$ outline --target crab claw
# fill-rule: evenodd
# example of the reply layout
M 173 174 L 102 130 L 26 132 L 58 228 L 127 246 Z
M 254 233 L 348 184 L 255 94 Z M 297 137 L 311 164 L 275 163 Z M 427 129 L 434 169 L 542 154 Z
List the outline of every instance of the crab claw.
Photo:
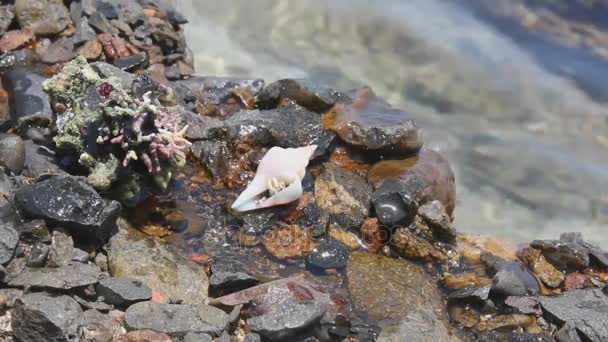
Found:
M 289 203 L 298 199 L 302 193 L 302 188 L 301 181 L 304 176 L 306 167 L 317 147 L 316 145 L 297 148 L 286 148 L 274 147 L 270 149 L 262 159 L 259 164 L 254 179 L 232 204 L 231 208 L 237 211 L 246 211 L 264 208 Z

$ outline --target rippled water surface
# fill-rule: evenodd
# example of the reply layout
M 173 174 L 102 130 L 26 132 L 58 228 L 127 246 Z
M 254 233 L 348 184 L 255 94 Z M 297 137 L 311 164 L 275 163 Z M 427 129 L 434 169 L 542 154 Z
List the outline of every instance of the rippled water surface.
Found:
M 562 231 L 582 231 L 587 238 L 608 247 L 608 108 L 604 102 L 608 97 L 608 67 L 600 53 L 604 46 L 582 46 L 540 39 L 519 26 L 488 14 L 482 0 L 443 1 L 437 0 L 387 0 L 383 1 L 343 0 L 322 1 L 268 0 L 244 1 L 181 0 L 177 2 L 191 22 L 186 29 L 189 43 L 195 54 L 197 73 L 202 74 L 260 77 L 270 81 L 282 78 L 307 77 L 340 89 L 366 84 L 394 105 L 409 111 L 425 129 L 426 145 L 444 152 L 452 163 L 458 182 L 456 224 L 460 231 L 487 233 L 521 242 L 536 238 L 557 238 Z

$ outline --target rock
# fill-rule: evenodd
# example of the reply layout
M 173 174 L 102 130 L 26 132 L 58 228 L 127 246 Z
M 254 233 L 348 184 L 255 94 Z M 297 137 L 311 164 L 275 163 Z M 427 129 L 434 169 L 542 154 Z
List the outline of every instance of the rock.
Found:
M 489 267 L 496 272 L 492 280 L 492 293 L 497 295 L 508 296 L 520 296 L 533 294 L 537 294 L 540 290 L 539 285 L 534 276 L 519 262 L 514 262 L 492 257 L 488 260 Z
M 398 192 L 402 198 L 408 198 L 412 199 L 421 205 L 437 200 L 441 202 L 447 214 L 452 217 L 455 205 L 455 195 L 456 191 L 454 174 L 447 160 L 438 152 L 428 149 L 423 149 L 415 156 L 400 160 L 386 160 L 378 162 L 371 167 L 368 173 L 368 181 L 373 184 L 377 191 L 381 189 L 383 183 L 393 179 L 390 187 L 384 187 L 384 193 L 390 193 L 391 186 L 395 188 L 394 192 Z M 398 180 L 401 185 L 397 186 L 394 180 Z
M 18 289 L 12 289 L 8 288 L 6 289 L 0 289 L 0 297 L 4 297 L 4 305 L 0 307 L 0 309 L 4 310 L 6 308 L 13 308 L 15 303 L 17 299 L 21 298 L 23 295 L 23 291 Z
M 90 64 L 93 69 L 103 78 L 115 77 L 119 79 L 122 86 L 126 89 L 130 89 L 132 85 L 135 80 L 135 76 L 113 65 L 103 62 L 96 62 Z
M 589 275 L 576 272 L 571 272 L 573 273 L 568 273 L 565 277 L 563 284 L 563 290 L 567 291 L 575 289 L 582 289 L 591 286 L 591 278 Z
M 459 234 L 457 238 L 457 252 L 469 263 L 473 265 L 478 265 L 482 266 L 482 255 L 486 256 L 488 254 L 496 256 L 506 260 L 517 260 L 516 251 L 516 247 L 510 242 L 506 240 L 500 240 L 485 236 L 470 234 Z
M 582 342 L 581 337 L 578 332 L 574 323 L 570 322 L 566 322 L 553 336 L 556 342 Z
M 65 295 L 55 296 L 45 293 L 31 293 L 25 295 L 16 301 L 13 311 L 13 329 L 14 337 L 21 341 L 71 341 L 76 342 L 80 340 L 82 328 L 82 318 L 83 313 L 78 303 L 71 298 Z
M 35 36 L 30 27 L 26 27 L 21 30 L 12 30 L 4 33 L 0 39 L 0 52 L 6 53 L 14 50 L 19 48 L 23 46 L 30 41 L 34 40 Z
M 49 97 L 42 89 L 42 83 L 46 78 L 24 68 L 14 68 L 7 72 L 4 79 L 7 84 L 7 89 L 12 93 L 11 106 L 11 118 L 20 126 L 31 125 L 35 126 L 46 127 L 50 125 L 52 114 Z
M 76 26 L 76 32 L 72 38 L 73 43 L 77 45 L 84 43 L 96 38 L 96 33 L 90 25 L 88 19 L 84 16 Z
M 36 243 L 32 248 L 28 257 L 27 264 L 28 267 L 44 267 L 46 264 L 50 249 L 48 245 L 41 243 Z
M 21 188 L 14 195 L 16 205 L 27 217 L 44 219 L 70 230 L 75 234 L 94 236 L 103 240 L 108 238 L 111 234 L 121 209 L 119 202 L 102 199 L 97 192 L 82 180 L 71 176 L 56 176 Z
M 98 295 L 103 297 L 106 303 L 120 307 L 126 307 L 137 302 L 150 300 L 152 297 L 152 290 L 142 282 L 138 280 L 130 278 L 120 278 L 108 277 L 110 278 L 101 279 L 97 285 L 96 283 L 96 291 Z
M 477 329 L 484 331 L 488 330 L 507 329 L 526 328 L 535 323 L 534 317 L 530 315 L 516 314 L 502 314 L 491 317 L 490 319 L 481 321 L 477 326 Z
M 474 303 L 482 306 L 488 300 L 491 288 L 491 285 L 485 285 L 481 286 L 468 286 L 450 293 L 448 297 L 448 301 L 454 301 L 468 303 Z
M 358 229 L 364 219 L 368 216 L 371 203 L 371 186 L 361 177 L 355 173 L 341 168 L 333 164 L 325 164 L 323 171 L 315 180 L 315 193 L 316 203 L 323 209 L 329 212 L 332 218 L 344 229 L 354 228 Z
M 162 244 L 156 240 L 148 237 L 130 227 L 123 220 L 119 220 L 119 232 L 110 239 L 108 254 L 108 258 L 110 273 L 113 277 L 127 277 L 140 280 L 153 290 L 163 302 L 174 301 L 180 301 L 186 304 L 201 304 L 205 302 L 208 292 L 209 281 L 203 269 L 199 266 L 180 257 L 169 250 Z
M 153 302 L 141 302 L 132 305 L 126 310 L 125 317 L 125 323 L 127 328 L 132 330 L 149 329 L 167 334 L 171 336 L 183 336 L 189 332 L 202 333 L 206 333 L 217 336 L 228 326 L 228 316 L 221 310 L 204 304 L 192 305 L 165 304 Z
M 204 77 L 196 76 L 194 77 L 176 82 L 196 92 L 201 91 L 217 99 L 217 103 L 224 101 L 233 94 L 234 90 L 242 89 L 246 89 L 253 95 L 258 94 L 264 87 L 264 79 L 247 79 L 206 76 Z
M 243 342 L 261 342 L 261 337 L 259 334 L 253 333 L 248 333 L 245 337 Z
M 102 52 L 102 46 L 100 42 L 99 42 L 97 38 L 93 38 L 88 41 L 77 49 L 77 54 L 85 57 L 88 61 L 92 61 L 98 59 Z
M 348 249 L 345 245 L 334 239 L 326 239 L 319 243 L 308 255 L 306 259 L 306 265 L 311 268 L 330 269 L 336 269 L 345 268 L 349 253 Z
M 456 239 L 456 231 L 452 226 L 450 216 L 447 214 L 443 205 L 440 201 L 435 200 L 431 202 L 424 204 L 418 208 L 418 213 L 433 230 L 435 236 L 439 239 L 446 242 L 454 242 Z
M 381 223 L 388 226 L 389 228 L 398 225 L 407 225 L 414 221 L 417 209 L 417 203 L 408 194 L 407 188 L 398 180 L 391 179 L 386 181 L 372 193 L 371 200 L 377 216 Z
M 82 263 L 86 263 L 88 262 L 90 258 L 89 253 L 78 248 L 74 248 L 74 251 L 72 257 L 72 261 L 80 262 Z
M 526 248 L 520 252 L 520 258 L 527 264 L 530 269 L 545 285 L 557 289 L 564 280 L 564 274 L 547 261 L 539 249 Z
M 398 342 L 402 341 L 421 342 L 437 342 L 439 341 L 454 342 L 461 340 L 449 333 L 444 322 L 437 318 L 436 314 L 431 310 L 427 308 L 414 309 L 399 323 L 394 323 L 384 327 L 377 340 L 379 342 Z
M 110 1 L 96 0 L 96 11 L 104 15 L 106 18 L 111 19 L 115 19 L 119 17 L 119 10 L 117 4 L 119 2 L 108 0 Z
M 4 34 L 10 25 L 13 19 L 15 14 L 14 11 L 14 6 L 12 5 L 2 5 L 4 6 L 0 6 L 0 34 Z
M 67 234 L 67 233 L 60 229 L 54 229 L 52 236 L 52 242 L 49 253 L 48 258 L 48 267 L 55 267 L 66 266 L 71 263 L 74 252 L 74 243 L 72 237 Z
M 212 337 L 206 334 L 202 333 L 189 333 L 184 336 L 184 337 L 182 341 L 185 342 L 212 342 Z
M 211 265 L 211 275 L 209 279 L 211 290 L 215 293 L 219 293 L 226 294 L 242 290 L 255 285 L 259 282 L 255 277 L 246 272 L 245 266 L 238 261 L 220 254 Z
M 538 316 L 542 316 L 542 311 L 540 308 L 538 300 L 534 297 L 528 296 L 513 296 L 505 298 L 505 304 L 516 309 L 523 314 L 534 314 Z
M 58 165 L 55 159 L 54 153 L 47 148 L 36 144 L 32 140 L 27 140 L 25 143 L 25 168 L 22 175 L 36 179 L 37 179 L 45 175 L 56 175 L 67 174 Z
M 128 56 L 115 59 L 113 63 L 115 66 L 123 70 L 131 70 L 135 69 L 145 63 L 147 59 L 145 53 L 139 53 Z
M 268 312 L 262 315 L 248 319 L 247 322 L 251 330 L 271 341 L 281 341 L 294 334 L 320 321 L 321 317 L 325 314 L 325 307 L 320 303 L 313 301 L 304 301 L 296 303 L 291 303 L 279 304 L 270 308 Z
M 420 307 L 427 307 L 434 310 L 443 307 L 442 300 L 437 287 L 435 281 L 428 276 L 421 267 L 406 260 L 401 260 L 360 252 L 352 252 L 349 257 L 346 270 L 349 291 L 355 307 L 365 310 L 371 319 L 398 319 L 406 317 L 410 312 Z
M 84 312 L 83 316 L 82 337 L 81 342 L 93 342 L 112 341 L 114 333 L 111 318 L 108 316 L 103 314 L 96 310 L 91 309 Z
M 172 342 L 171 338 L 166 334 L 147 329 L 145 330 L 138 330 L 129 332 L 125 336 L 126 342 Z M 181 342 L 185 342 L 185 338 L 184 340 L 178 340 Z
M 360 230 L 361 236 L 368 250 L 372 253 L 377 253 L 385 244 L 388 237 L 388 233 L 385 228 L 380 225 L 378 218 L 368 218 L 362 223 Z
M 329 88 L 313 84 L 310 80 L 292 79 L 281 79 L 263 88 L 256 98 L 256 104 L 262 109 L 270 109 L 278 107 L 282 100 L 287 99 L 293 100 L 300 106 L 317 113 L 324 113 L 329 110 L 332 106 L 338 102 L 345 102 L 349 100 L 347 96 Z
M 16 175 L 20 174 L 23 169 L 25 162 L 25 148 L 23 140 L 19 136 L 12 134 L 0 134 L 0 165 Z
M 35 34 L 46 35 L 56 34 L 64 30 L 71 22 L 69 10 L 65 6 L 61 0 L 15 0 L 15 10 L 18 21 L 21 27 L 31 26 Z
M 288 226 L 280 226 L 275 229 L 270 230 L 265 233 L 263 237 L 263 243 L 268 252 L 278 259 L 287 259 L 303 257 L 312 251 L 316 244 L 313 239 L 310 231 L 302 229 L 297 225 L 290 225 Z
M 188 128 L 185 134 L 186 138 L 191 141 L 203 140 L 212 138 L 212 132 L 223 125 L 220 120 L 210 117 L 204 116 L 191 112 L 180 106 L 176 106 L 169 109 L 178 115 L 179 119 L 179 127 L 182 127 L 188 124 Z
M 9 226 L 5 224 L 0 224 L 0 265 L 3 265 L 10 261 L 14 254 L 18 244 L 19 240 L 19 235 L 16 230 Z
M 336 227 L 330 224 L 329 231 L 329 237 L 341 242 L 343 244 L 349 248 L 349 250 L 359 250 L 362 246 L 361 242 L 358 236 L 352 232 L 342 229 Z
M 99 12 L 94 12 L 89 18 L 89 25 L 99 32 L 102 33 L 114 35 L 118 35 L 119 33 L 118 29 L 114 27 L 108 19 Z
M 39 56 L 41 61 L 48 64 L 51 64 L 67 62 L 76 56 L 74 52 L 74 44 L 72 38 L 68 37 L 62 37 L 47 45 L 42 45 L 37 48 L 36 51 Z
M 484 277 L 479 276 L 473 272 L 467 273 L 459 273 L 455 274 L 445 273 L 441 279 L 444 286 L 449 289 L 459 289 L 470 286 L 474 286 L 487 285 L 491 283 L 491 279 Z
M 27 287 L 38 288 L 45 288 L 59 290 L 69 290 L 77 287 L 81 287 L 97 283 L 100 273 L 100 269 L 95 265 L 83 264 L 79 263 L 69 264 L 69 265 L 56 268 L 27 268 L 7 282 L 9 286 L 23 288 Z
M 447 260 L 446 256 L 435 248 L 431 243 L 417 236 L 407 228 L 397 228 L 393 234 L 390 240 L 391 245 L 402 255 L 409 259 L 418 260 L 425 260 L 430 262 Z
M 326 127 L 334 132 L 343 140 L 352 145 L 373 150 L 387 150 L 405 153 L 413 153 L 418 151 L 423 145 L 422 131 L 417 126 L 409 114 L 401 110 L 393 108 L 385 101 L 377 97 L 370 88 L 365 87 L 346 94 L 353 99 L 351 103 L 338 103 L 323 115 L 323 121 Z
M 559 240 L 536 240 L 530 243 L 531 247 L 541 250 L 544 256 L 552 265 L 561 270 L 571 271 L 572 270 L 582 270 L 589 266 L 590 259 L 589 258 L 588 249 L 575 242 L 567 242 Z

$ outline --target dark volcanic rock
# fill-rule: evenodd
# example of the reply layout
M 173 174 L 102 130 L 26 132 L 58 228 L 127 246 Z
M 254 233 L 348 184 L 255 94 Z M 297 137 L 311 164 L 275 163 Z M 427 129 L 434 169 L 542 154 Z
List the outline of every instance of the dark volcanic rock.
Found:
M 64 30 L 71 21 L 69 11 L 65 6 L 61 0 L 15 0 L 15 10 L 18 21 L 21 27 L 31 26 L 35 34 L 47 35 L 56 34 Z
M 20 240 L 26 243 L 33 244 L 38 242 L 47 243 L 51 243 L 51 236 L 46 224 L 43 220 L 33 220 L 17 226 L 16 229 L 18 231 Z
M 191 305 L 164 304 L 153 302 L 141 302 L 132 305 L 126 310 L 125 319 L 126 327 L 131 330 L 149 329 L 165 333 L 171 336 L 183 336 L 189 332 L 200 333 L 206 333 L 217 336 L 228 326 L 228 315 L 221 310 L 204 304 Z
M 7 84 L 7 90 L 11 92 L 11 118 L 19 125 L 25 125 L 29 124 L 46 127 L 50 124 L 52 113 L 49 97 L 42 89 L 42 83 L 46 78 L 24 68 L 14 68 L 7 72 L 4 78 Z
M 15 337 L 21 341 L 35 341 L 72 342 L 79 341 L 82 327 L 82 311 L 78 303 L 68 296 L 54 296 L 44 293 L 32 293 L 25 295 L 16 302 L 13 311 L 13 332 Z
M 539 285 L 535 278 L 521 263 L 517 262 L 508 261 L 496 258 L 492 258 L 488 261 L 489 267 L 496 272 L 492 281 L 492 293 L 503 296 L 520 296 L 533 294 L 537 294 L 540 289 Z
M 261 109 L 269 109 L 276 108 L 283 99 L 289 99 L 294 101 L 299 105 L 311 111 L 318 113 L 324 113 L 329 110 L 332 106 L 338 102 L 345 102 L 349 101 L 348 97 L 330 88 L 317 85 L 308 80 L 298 79 L 282 79 L 267 86 L 257 95 L 256 102 Z
M 306 265 L 313 268 L 330 269 L 330 268 L 339 269 L 345 267 L 348 257 L 348 249 L 345 245 L 334 239 L 326 239 L 321 242 L 310 252 L 306 258 Z
M 0 166 L 5 167 L 9 171 L 17 175 L 20 174 L 23 169 L 25 162 L 25 148 L 23 140 L 19 136 L 12 134 L 0 134 Z
M 43 243 L 38 243 L 33 246 L 28 257 L 27 266 L 32 267 L 41 267 L 45 266 L 48 256 L 50 250 L 49 246 Z
M 423 144 L 422 130 L 417 127 L 410 115 L 401 110 L 393 108 L 385 101 L 377 97 L 370 88 L 366 87 L 351 92 L 348 96 L 353 99 L 351 103 L 338 103 L 322 117 L 326 127 L 333 131 L 343 140 L 352 145 L 374 150 L 384 150 L 397 151 L 403 153 L 413 153 L 419 150 Z
M 326 163 L 323 172 L 316 178 L 315 185 L 315 191 L 316 203 L 323 209 L 329 212 L 332 218 L 344 229 L 354 228 L 358 228 L 366 217 L 368 216 L 371 203 L 371 195 L 372 191 L 371 187 L 362 177 L 351 171 L 346 170 L 334 164 Z
M 372 193 L 371 198 L 378 219 L 384 224 L 390 227 L 400 224 L 406 225 L 410 223 L 414 220 L 418 208 L 416 201 L 408 195 L 410 189 L 397 179 L 389 179 L 382 183 L 382 185 Z
M 0 224 L 0 265 L 6 264 L 13 256 L 16 248 L 19 241 L 19 235 L 16 230 L 9 226 L 5 224 Z
M 302 301 L 304 302 L 280 304 L 270 308 L 269 312 L 262 315 L 248 319 L 247 322 L 251 330 L 259 334 L 272 341 L 280 341 L 320 321 L 325 313 L 325 307 L 320 303 L 313 301 Z
M 71 176 L 56 176 L 40 182 L 23 187 L 15 193 L 15 202 L 18 208 L 27 216 L 33 218 L 41 218 L 71 230 L 76 234 L 86 234 L 105 239 L 110 236 L 121 209 L 120 203 L 113 201 L 102 199 L 97 192 L 82 180 Z
M 74 253 L 74 243 L 72 237 L 65 232 L 61 229 L 55 229 L 52 234 L 52 242 L 50 250 L 48 257 L 48 267 L 55 267 L 66 266 L 72 261 L 72 257 Z
M 237 291 L 256 285 L 259 281 L 245 270 L 245 266 L 232 258 L 221 255 L 216 258 L 216 259 L 211 266 L 211 275 L 209 279 L 211 289 L 216 293 L 220 293 L 225 294 Z
M 530 243 L 533 248 L 541 250 L 546 259 L 553 265 L 559 269 L 564 270 L 581 270 L 589 266 L 589 262 L 590 262 L 588 249 L 575 242 L 569 242 L 558 240 L 536 240 Z
M 9 286 L 22 288 L 26 287 L 39 288 L 46 288 L 58 290 L 67 290 L 97 283 L 100 273 L 100 269 L 96 265 L 92 265 L 79 263 L 75 263 L 69 265 L 56 268 L 27 268 L 8 281 Z
M 25 168 L 22 175 L 36 179 L 44 175 L 56 175 L 67 174 L 59 166 L 55 159 L 54 153 L 49 149 L 37 144 L 30 140 L 26 140 L 25 143 Z
M 137 302 L 149 300 L 152 296 L 152 290 L 142 282 L 140 280 L 129 278 L 116 278 L 111 277 L 100 280 L 96 286 L 96 290 L 98 295 L 103 297 L 105 302 L 109 304 L 124 307 Z
M 14 11 L 14 6 L 12 5 L 2 5 L 4 6 L 0 6 L 0 34 L 4 33 L 7 30 L 11 23 L 13 19 L 15 14 Z
M 146 62 L 147 58 L 145 53 L 139 53 L 128 56 L 115 59 L 113 63 L 114 65 L 122 70 L 132 70 L 140 66 Z
M 187 123 L 188 127 L 185 136 L 187 139 L 192 141 L 210 139 L 212 136 L 212 131 L 222 126 L 222 122 L 215 118 L 204 116 L 191 112 L 180 106 L 170 107 L 170 111 L 176 113 L 179 118 L 179 127 L 184 127 Z
M 582 340 L 597 342 L 608 340 L 608 296 L 599 289 L 586 289 L 584 290 L 572 290 L 558 296 L 540 296 L 538 299 L 545 314 L 545 318 L 554 323 L 560 325 L 568 322 L 573 325 L 582 337 Z

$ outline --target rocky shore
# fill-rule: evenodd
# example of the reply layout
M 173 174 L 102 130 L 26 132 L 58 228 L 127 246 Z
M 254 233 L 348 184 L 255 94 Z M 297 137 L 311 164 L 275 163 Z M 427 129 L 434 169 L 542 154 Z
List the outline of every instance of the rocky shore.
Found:
M 368 88 L 340 91 L 306 80 L 284 79 L 268 84 L 264 80 L 194 76 L 193 59 L 181 31 L 186 17 L 174 10 L 169 0 L 91 1 L 18 0 L 0 2 L 0 129 L 0 336 L 0 341 L 180 341 L 604 341 L 608 340 L 608 253 L 574 233 L 517 246 L 485 236 L 460 234 L 451 223 L 457 214 L 455 178 L 449 163 L 441 153 L 426 147 L 423 129 L 403 109 L 395 108 Z M 266 190 L 253 200 L 257 210 L 243 211 L 232 203 L 248 187 L 256 174 L 280 174 L 282 178 L 271 178 Z M 295 201 L 265 207 L 260 205 L 295 184 Z M 301 175 L 286 179 L 293 165 L 305 165 Z M 272 160 L 273 170 L 258 168 L 261 160 Z M 295 149 L 312 146 L 310 159 Z M 291 152 L 274 161 L 278 149 Z

